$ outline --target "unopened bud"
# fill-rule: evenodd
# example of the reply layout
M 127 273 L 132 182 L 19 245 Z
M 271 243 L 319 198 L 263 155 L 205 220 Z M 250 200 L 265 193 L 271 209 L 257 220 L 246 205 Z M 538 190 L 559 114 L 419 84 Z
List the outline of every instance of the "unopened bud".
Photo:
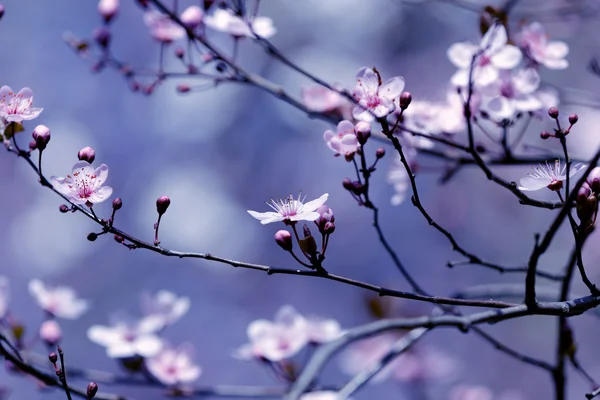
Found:
M 348 178 L 344 178 L 342 182 L 343 186 L 346 190 L 352 191 L 354 187 L 352 181 Z
M 305 223 L 303 227 L 304 238 L 299 240 L 299 243 L 301 250 L 310 256 L 315 256 L 317 251 L 317 247 L 316 242 L 310 231 L 310 230 Z
M 0 19 L 2 18 L 5 12 L 5 8 L 3 4 L 0 4 Z
M 39 333 L 40 337 L 47 345 L 52 346 L 56 345 L 62 338 L 62 332 L 60 327 L 58 323 L 54 320 L 46 320 L 41 324 Z
M 218 62 L 216 66 L 217 71 L 220 72 L 224 72 L 227 68 L 226 64 L 223 62 Z
M 377 149 L 375 154 L 377 159 L 380 159 L 384 157 L 385 155 L 385 149 L 380 147 L 380 148 Z
M 292 237 L 290 233 L 286 230 L 280 230 L 275 234 L 274 238 L 276 242 L 283 250 L 287 251 L 291 251 L 293 247 Z
M 201 8 L 197 6 L 190 6 L 181 14 L 180 19 L 187 28 L 191 29 L 195 29 L 201 24 L 203 16 L 203 12 Z
M 352 183 L 352 192 L 356 195 L 361 195 L 363 192 L 364 194 L 364 185 L 357 181 L 356 181 Z
M 332 234 L 335 230 L 335 224 L 332 222 L 327 222 L 324 227 L 324 233 L 327 234 Z
M 325 225 L 329 222 L 334 222 L 335 218 L 332 210 L 326 205 L 321 205 L 316 211 L 319 215 L 315 222 L 320 232 L 324 233 L 325 229 Z
M 578 122 L 578 115 L 576 114 L 571 114 L 568 118 L 570 124 L 573 125 Z
M 579 189 L 576 201 L 577 201 L 578 204 L 582 204 L 587 202 L 587 198 L 590 196 L 591 192 L 590 186 L 586 183 L 584 183 L 582 187 Z
M 81 161 L 86 161 L 91 164 L 95 159 L 95 150 L 92 148 L 88 146 L 89 147 L 85 147 L 78 152 L 78 159 Z
M 362 121 L 361 121 L 357 123 L 355 127 L 356 135 L 358 141 L 362 146 L 366 143 L 368 139 L 371 135 L 371 127 L 369 123 Z
M 547 139 L 552 135 L 547 131 L 542 131 L 540 134 L 541 139 Z
M 121 198 L 118 197 L 114 199 L 112 203 L 112 206 L 114 210 L 118 210 L 122 208 L 123 203 Z
M 156 204 L 158 214 L 161 215 L 165 213 L 169 206 L 171 201 L 169 197 L 165 196 L 162 196 L 157 199 Z
M 87 240 L 91 241 L 95 241 L 98 237 L 98 235 L 96 233 L 92 232 L 88 234 L 87 239 Z
M 104 19 L 106 23 L 110 22 L 117 13 L 119 9 L 119 0 L 101 0 L 98 4 L 98 11 Z
M 402 92 L 401 96 L 400 94 L 399 104 L 401 109 L 404 110 L 409 106 L 412 100 L 412 97 L 410 92 Z
M 29 147 L 30 151 L 32 151 L 36 150 L 37 146 L 37 142 L 36 144 L 35 140 L 33 140 L 29 142 Z
M 40 150 L 44 150 L 49 142 L 51 137 L 50 129 L 44 125 L 37 125 L 33 132 L 32 136 L 36 143 L 36 148 Z
M 185 53 L 184 49 L 180 47 L 178 47 L 175 49 L 175 53 L 176 57 L 182 59 L 184 57 Z
M 600 194 L 600 167 L 595 167 L 590 173 L 587 179 L 587 181 L 589 184 L 591 189 L 596 195 Z
M 62 213 L 67 213 L 69 211 L 69 207 L 67 205 L 63 204 L 59 206 L 59 211 Z
M 557 119 L 559 115 L 559 111 L 556 107 L 552 107 L 548 109 L 548 114 L 551 118 L 556 119 Z
M 98 384 L 95 382 L 90 382 L 87 387 L 87 394 L 88 400 L 90 400 L 94 398 L 98 390 Z
M 122 244 L 125 240 L 122 236 L 118 235 L 114 235 L 114 240 L 118 243 Z
M 110 31 L 105 27 L 99 27 L 93 30 L 93 36 L 96 42 L 102 47 L 108 47 L 109 43 L 110 43 L 111 35 Z
M 50 352 L 48 358 L 49 356 L 49 361 L 53 364 L 55 364 L 57 362 L 58 358 L 57 354 L 54 352 Z
M 182 93 L 186 93 L 190 91 L 191 89 L 189 85 L 185 84 L 178 84 L 176 88 L 177 92 Z

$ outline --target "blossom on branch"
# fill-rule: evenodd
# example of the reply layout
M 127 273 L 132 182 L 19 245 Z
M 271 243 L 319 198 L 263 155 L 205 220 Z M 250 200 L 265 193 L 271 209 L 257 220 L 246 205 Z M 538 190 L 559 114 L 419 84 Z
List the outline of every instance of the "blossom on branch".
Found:
M 173 21 L 169 16 L 154 10 L 149 10 L 144 15 L 144 21 L 149 30 L 152 37 L 156 40 L 162 43 L 169 43 L 182 38 L 186 35 L 186 30 Z
M 338 155 L 351 156 L 361 147 L 358 141 L 354 124 L 347 120 L 340 121 L 337 126 L 337 133 L 330 130 L 326 130 L 323 137 L 328 147 Z
M 79 161 L 73 166 L 72 173 L 66 177 L 50 177 L 50 181 L 55 189 L 65 196 L 72 202 L 76 204 L 96 204 L 105 201 L 111 196 L 113 189 L 108 186 L 102 186 L 108 177 L 108 167 L 104 164 L 95 169 L 86 161 Z
M 148 293 L 142 294 L 141 305 L 143 313 L 148 316 L 153 316 L 162 319 L 164 326 L 171 325 L 188 312 L 190 305 L 190 299 L 186 297 L 177 297 L 175 294 L 165 290 L 160 290 L 154 297 Z
M 146 360 L 146 365 L 150 373 L 162 384 L 170 386 L 185 383 L 189 383 L 198 379 L 201 373 L 201 368 L 193 363 L 192 357 L 193 351 L 193 347 L 187 343 L 176 348 L 173 348 L 165 346 L 159 353 Z
M 152 357 L 159 353 L 163 346 L 161 339 L 155 334 L 164 326 L 163 321 L 160 317 L 152 316 L 148 316 L 137 321 L 133 321 L 126 318 L 118 318 L 112 326 L 94 325 L 89 328 L 87 332 L 88 339 L 93 342 L 102 346 L 106 347 L 107 355 L 112 358 L 129 358 L 137 356 L 146 357 Z
M 550 69 L 564 69 L 568 67 L 568 61 L 564 59 L 567 55 L 569 51 L 568 45 L 561 41 L 548 41 L 548 37 L 543 26 L 538 22 L 533 22 L 524 26 L 517 37 L 517 44 L 521 47 L 528 58 L 535 63 L 543 65 Z
M 353 117 L 358 120 L 369 122 L 373 121 L 374 117 L 381 118 L 391 114 L 396 108 L 396 103 L 405 85 L 404 78 L 398 76 L 390 79 L 384 83 L 381 83 L 379 74 L 372 69 L 364 67 L 359 70 L 356 77 L 357 81 L 356 85 L 353 91 L 353 95 L 359 104 L 353 110 Z
M 481 107 L 493 117 L 501 119 L 512 119 L 520 112 L 532 112 L 543 108 L 543 103 L 536 97 L 535 93 L 539 86 L 541 79 L 538 73 L 533 68 L 528 68 L 512 73 L 508 71 L 502 71 L 499 79 L 481 90 L 483 98 Z
M 520 179 L 520 184 L 518 188 L 523 191 L 533 191 L 541 189 L 545 187 L 553 191 L 559 191 L 563 186 L 563 182 L 566 178 L 566 165 L 562 166 L 560 160 L 556 160 L 554 165 L 547 162 L 543 165 L 541 164 L 533 168 L 533 172 Z M 582 164 L 577 164 L 572 166 L 571 165 L 570 176 L 571 177 L 586 167 Z
M 277 31 L 273 24 L 271 19 L 267 17 L 255 17 L 250 21 L 246 21 L 240 17 L 234 14 L 230 9 L 217 8 L 212 15 L 205 16 L 204 21 L 205 25 L 215 30 L 227 33 L 235 37 L 254 37 L 254 35 L 266 38 L 273 36 Z
M 31 120 L 38 117 L 43 109 L 32 107 L 33 97 L 33 93 L 31 89 L 27 87 L 23 88 L 16 94 L 9 86 L 2 86 L 0 89 L 0 118 L 7 122 L 15 122 L 21 124 L 23 120 Z
M 327 201 L 328 195 L 327 193 L 317 199 L 304 203 L 305 198 L 300 195 L 295 199 L 290 193 L 289 197 L 276 200 L 274 199 L 266 203 L 275 211 L 261 213 L 247 209 L 247 211 L 251 216 L 259 220 L 263 225 L 269 223 L 282 221 L 287 224 L 292 224 L 300 220 L 313 221 L 321 216 L 315 211 Z
M 303 104 L 312 111 L 316 112 L 325 113 L 338 111 L 348 104 L 345 98 L 341 94 L 320 85 L 311 86 L 302 88 L 301 95 Z
M 68 319 L 76 319 L 88 309 L 88 301 L 78 298 L 75 292 L 70 288 L 61 286 L 53 288 L 47 288 L 42 281 L 35 279 L 29 282 L 29 292 L 35 299 L 41 308 L 48 313 L 56 317 Z

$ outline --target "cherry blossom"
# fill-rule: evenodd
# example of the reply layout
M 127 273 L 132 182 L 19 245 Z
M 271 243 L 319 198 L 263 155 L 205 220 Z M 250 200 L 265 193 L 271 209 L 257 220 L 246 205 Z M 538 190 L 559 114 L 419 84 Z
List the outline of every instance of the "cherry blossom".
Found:
M 54 176 L 50 177 L 50 181 L 55 189 L 67 197 L 72 202 L 76 204 L 96 204 L 105 201 L 110 197 L 113 191 L 111 187 L 103 185 L 107 178 L 108 174 L 108 167 L 104 164 L 95 169 L 86 161 L 79 161 L 73 166 L 71 174 L 64 178 Z
M 459 69 L 453 76 L 451 81 L 454 86 L 463 87 L 469 85 L 469 72 L 473 57 L 476 57 L 473 75 L 473 81 L 479 86 L 485 86 L 490 84 L 497 80 L 499 75 L 499 70 L 508 70 L 517 66 L 521 60 L 522 56 L 521 51 L 516 47 L 507 43 L 508 39 L 505 27 L 499 23 L 491 27 L 483 37 L 479 45 L 466 42 L 455 43 L 449 49 L 447 53 L 449 59 Z
M 184 28 L 173 22 L 169 16 L 154 10 L 149 10 L 144 15 L 144 21 L 149 30 L 152 37 L 158 41 L 164 43 L 170 43 L 185 36 L 186 32 Z
M 165 290 L 160 290 L 155 296 L 145 293 L 142 297 L 141 307 L 144 314 L 148 316 L 154 316 L 163 320 L 163 324 L 164 326 L 173 324 L 175 322 L 188 312 L 190 305 L 190 299 L 186 297 L 177 297 L 175 294 Z
M 233 13 L 232 10 L 217 8 L 212 15 L 205 16 L 204 21 L 205 25 L 215 30 L 227 33 L 235 37 L 254 37 L 254 35 L 266 38 L 273 36 L 277 31 L 273 24 L 271 19 L 267 17 L 254 17 L 249 23 Z
M 315 211 L 327 201 L 328 195 L 327 193 L 317 199 L 304 203 L 304 198 L 300 194 L 296 200 L 291 194 L 285 198 L 276 200 L 272 198 L 270 203 L 266 203 L 275 211 L 261 213 L 249 210 L 247 212 L 253 217 L 259 220 L 263 225 L 269 223 L 282 221 L 287 224 L 292 224 L 300 220 L 315 221 L 320 215 Z
M 563 188 L 563 182 L 566 178 L 566 165 L 562 166 L 560 160 L 556 160 L 554 165 L 547 162 L 543 165 L 541 164 L 533 168 L 533 172 L 520 179 L 519 189 L 523 191 L 534 191 L 546 187 L 555 192 Z M 572 176 L 576 174 L 586 166 L 582 164 L 576 164 L 571 167 L 570 176 Z
M 201 368 L 193 363 L 192 357 L 193 351 L 193 347 L 187 343 L 176 348 L 172 348 L 168 346 L 164 346 L 160 352 L 146 360 L 146 365 L 150 373 L 160 382 L 165 385 L 175 385 L 183 383 L 189 383 L 198 379 L 201 373 Z
M 193 5 L 188 7 L 180 16 L 181 21 L 190 29 L 194 29 L 201 25 L 203 16 L 204 14 L 201 8 L 197 6 Z
M 357 83 L 353 91 L 354 98 L 358 101 L 358 105 L 353 109 L 353 117 L 358 120 L 369 122 L 373 121 L 374 117 L 381 118 L 386 116 L 393 112 L 396 107 L 395 103 L 403 90 L 405 85 L 404 78 L 398 76 L 390 79 L 383 84 L 380 84 L 380 76 L 373 70 L 369 68 L 361 68 L 356 75 Z
M 321 113 L 334 112 L 347 104 L 347 103 L 343 96 L 337 92 L 316 84 L 315 86 L 306 87 L 302 89 L 301 94 L 303 104 L 312 111 Z
M 531 68 L 519 70 L 513 73 L 504 70 L 500 75 L 500 79 L 489 85 L 481 90 L 483 97 L 483 103 L 481 107 L 493 117 L 501 119 L 512 119 L 517 113 L 535 111 L 542 108 L 543 104 L 535 94 L 539 86 L 541 79 L 537 72 Z
M 52 288 L 47 288 L 41 280 L 35 279 L 29 282 L 29 292 L 35 299 L 41 308 L 48 313 L 56 317 L 68 319 L 76 319 L 88 309 L 88 301 L 78 298 L 75 292 L 70 288 L 61 286 Z
M 493 400 L 493 394 L 491 390 L 484 386 L 475 386 L 459 385 L 451 389 L 449 396 L 449 400 Z
M 164 322 L 162 318 L 154 316 L 148 316 L 136 321 L 121 317 L 116 319 L 112 326 L 96 325 L 91 326 L 87 331 L 88 338 L 93 342 L 102 346 L 106 347 L 107 355 L 112 358 L 128 358 L 136 356 L 147 357 L 151 357 L 157 355 L 162 348 L 163 344 L 160 338 L 155 334 L 164 326 Z
M 330 130 L 326 130 L 323 137 L 328 147 L 338 155 L 351 156 L 360 148 L 356 134 L 355 127 L 353 123 L 347 120 L 343 120 L 337 124 L 337 133 Z
M 527 56 L 534 62 L 545 66 L 551 69 L 564 69 L 568 67 L 568 61 L 564 59 L 567 55 L 569 51 L 568 45 L 561 41 L 548 41 L 548 37 L 543 26 L 538 22 L 533 22 L 524 26 L 517 37 L 517 42 Z
M 308 316 L 306 319 L 306 330 L 309 342 L 319 344 L 326 343 L 340 337 L 343 333 L 340 324 L 335 319 L 328 319 L 312 316 Z
M 9 282 L 7 278 L 3 276 L 0 276 L 0 322 L 7 314 L 8 310 L 8 306 L 10 294 L 9 287 Z
M 291 357 L 298 353 L 309 341 L 309 337 L 307 333 L 307 324 L 305 318 L 300 314 L 291 306 L 283 306 L 277 313 L 273 322 L 263 319 L 253 321 L 247 328 L 247 333 L 250 343 L 243 346 L 235 353 L 237 357 L 242 359 L 263 358 L 273 362 L 277 362 Z
M 98 4 L 98 9 L 99 13 L 103 16 L 106 21 L 110 21 L 118 12 L 119 8 L 119 0 L 100 0 Z
M 388 352 L 398 338 L 396 334 L 387 333 L 372 337 L 353 343 L 342 355 L 340 362 L 340 367 L 344 373 L 353 376 L 363 371 L 364 369 L 377 362 Z M 396 359 L 383 368 L 371 381 L 375 383 L 381 382 L 388 378 L 393 374 L 394 370 L 398 365 L 398 360 Z
M 51 346 L 57 344 L 62 338 L 62 331 L 59 324 L 54 320 L 46 320 L 41 324 L 39 334 L 40 338 L 46 343 Z
M 7 122 L 15 122 L 21 124 L 23 120 L 31 120 L 39 116 L 43 109 L 32 107 L 33 99 L 33 93 L 31 89 L 27 87 L 23 88 L 16 94 L 9 86 L 2 86 L 0 89 L 0 117 Z
M 337 400 L 338 398 L 338 393 L 333 391 L 317 391 L 315 392 L 306 393 L 300 397 L 300 400 Z M 352 398 L 347 398 L 350 399 Z

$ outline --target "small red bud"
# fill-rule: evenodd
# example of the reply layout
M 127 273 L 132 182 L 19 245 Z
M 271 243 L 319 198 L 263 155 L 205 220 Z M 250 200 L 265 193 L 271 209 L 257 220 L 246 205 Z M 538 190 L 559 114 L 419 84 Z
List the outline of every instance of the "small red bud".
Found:
M 412 100 L 412 97 L 410 92 L 402 92 L 401 96 L 400 94 L 399 104 L 401 109 L 404 110 L 409 106 Z
M 55 364 L 57 362 L 58 358 L 57 354 L 55 352 L 51 352 L 50 354 L 49 352 L 49 361 L 53 364 Z
M 95 150 L 92 148 L 88 146 L 89 147 L 85 147 L 78 152 L 78 159 L 81 161 L 86 161 L 91 164 L 95 159 Z
M 377 159 L 380 159 L 384 157 L 385 155 L 385 149 L 383 148 L 378 148 L 375 154 Z
M 157 199 L 156 204 L 158 214 L 161 215 L 165 213 L 169 206 L 171 201 L 169 197 L 165 196 L 162 196 Z
M 293 247 L 293 244 L 291 234 L 286 230 L 280 230 L 275 234 L 274 238 L 276 242 L 283 250 L 287 251 L 291 251 Z
M 546 131 L 542 131 L 540 134 L 541 139 L 548 139 L 551 135 L 550 133 Z
M 62 213 L 67 213 L 69 211 L 69 207 L 67 205 L 63 204 L 59 206 L 59 211 Z
M 548 109 L 548 114 L 551 118 L 556 119 L 557 119 L 559 115 L 559 111 L 556 107 L 552 107 Z
M 570 124 L 573 125 L 578 122 L 578 115 L 576 114 L 571 114 L 568 119 Z
M 90 400 L 94 398 L 98 390 L 98 386 L 96 382 L 90 382 L 87 387 L 87 394 L 88 400 Z
M 121 209 L 123 202 L 122 204 L 122 199 L 118 197 L 119 198 L 115 198 L 112 203 L 112 206 L 114 210 L 118 210 Z

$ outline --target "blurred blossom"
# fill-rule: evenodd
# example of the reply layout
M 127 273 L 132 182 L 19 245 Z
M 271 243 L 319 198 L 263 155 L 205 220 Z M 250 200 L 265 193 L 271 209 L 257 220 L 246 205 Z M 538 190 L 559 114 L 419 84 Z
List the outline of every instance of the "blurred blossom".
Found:
M 89 340 L 106 348 L 107 356 L 113 358 L 128 358 L 136 356 L 147 357 L 152 357 L 159 353 L 163 346 L 162 340 L 155 334 L 164 327 L 164 322 L 162 318 L 152 315 L 143 318 L 137 321 L 122 317 L 118 318 L 111 326 L 94 325 L 87 329 L 87 335 Z
M 449 394 L 449 400 L 493 400 L 493 394 L 491 390 L 484 386 L 475 386 L 459 385 L 452 388 Z
M 306 319 L 306 329 L 309 342 L 319 344 L 325 343 L 339 338 L 343 333 L 340 325 L 335 319 L 328 319 L 312 316 L 308 316 Z
M 68 319 L 76 319 L 88 309 L 88 301 L 78 298 L 75 292 L 70 288 L 61 286 L 53 288 L 47 288 L 42 281 L 35 279 L 29 282 L 29 292 L 34 297 L 38 304 L 43 310 L 56 317 Z
M 46 343 L 51 346 L 56 345 L 62 338 L 62 331 L 57 321 L 53 320 L 46 320 L 41 324 L 39 333 L 40 339 Z
M 407 192 L 410 187 L 410 180 L 408 174 L 404 165 L 401 161 L 399 154 L 395 154 L 395 156 L 389 167 L 387 175 L 387 182 L 393 186 L 395 193 L 391 199 L 391 205 L 399 205 L 404 201 Z M 409 146 L 404 146 L 403 151 L 411 168 L 414 168 L 416 160 L 415 160 L 417 153 L 415 149 Z
M 534 95 L 541 81 L 539 74 L 532 68 L 518 70 L 519 71 L 513 73 L 506 71 L 500 72 L 500 78 L 480 91 L 483 97 L 482 109 L 486 111 L 493 117 L 501 119 L 510 119 L 515 117 L 517 113 L 522 112 L 536 111 L 542 108 L 543 103 Z
M 117 13 L 119 9 L 119 0 L 100 0 L 98 4 L 98 11 L 103 17 L 106 21 L 110 21 Z
M 7 278 L 3 276 L 0 276 L 0 321 L 6 316 L 8 310 L 8 306 L 10 295 L 9 286 L 9 282 Z
M 353 109 L 353 117 L 358 120 L 369 122 L 373 121 L 374 117 L 381 118 L 386 116 L 393 112 L 396 107 L 395 103 L 404 88 L 405 83 L 403 78 L 398 76 L 391 78 L 383 84 L 380 85 L 380 77 L 373 69 L 362 67 L 356 75 L 357 82 L 353 92 L 354 98 L 358 101 L 358 105 Z
M 145 293 L 142 295 L 141 304 L 142 311 L 145 315 L 155 317 L 163 320 L 163 324 L 164 326 L 173 324 L 175 322 L 188 312 L 190 305 L 190 299 L 186 297 L 177 297 L 174 293 L 164 290 L 160 290 L 155 296 Z
M 396 334 L 386 333 L 384 334 L 368 338 L 354 343 L 343 353 L 340 360 L 340 367 L 344 373 L 353 376 L 361 372 L 366 368 L 373 364 L 378 362 L 384 355 L 388 353 L 390 349 L 398 338 Z M 390 363 L 374 376 L 371 381 L 375 383 L 383 381 L 391 376 L 398 363 L 397 359 Z
M 526 175 L 526 177 L 520 179 L 520 184 L 519 189 L 525 191 L 534 191 L 546 187 L 554 191 L 560 190 L 563 186 L 563 182 L 566 178 L 566 165 L 562 166 L 560 160 L 556 160 L 553 165 L 547 162 L 543 165 L 533 167 L 533 172 Z M 587 166 L 581 164 L 576 164 L 571 166 L 570 177 L 576 174 Z
M 181 14 L 180 19 L 188 28 L 193 29 L 197 28 L 201 24 L 203 16 L 203 10 L 199 7 L 194 5 L 189 7 Z
M 2 86 L 0 89 L 0 118 L 8 122 L 22 123 L 23 120 L 31 120 L 39 116 L 43 109 L 41 108 L 32 108 L 33 97 L 33 93 L 31 89 L 27 87 L 21 89 L 18 93 L 14 93 L 11 87 L 7 86 Z
M 478 46 L 468 42 L 462 42 L 453 44 L 448 50 L 447 55 L 451 62 L 460 69 L 453 76 L 451 81 L 454 86 L 463 87 L 469 85 L 469 73 L 471 64 L 474 56 L 476 57 L 473 75 L 473 80 L 476 85 L 481 86 L 489 85 L 498 79 L 500 70 L 508 70 L 517 66 L 522 58 L 521 51 L 516 47 L 507 43 L 508 41 L 506 30 L 504 26 L 500 24 L 496 24 L 489 29 L 482 39 Z
M 146 360 L 146 365 L 150 373 L 160 382 L 165 385 L 175 385 L 183 383 L 189 383 L 198 379 L 201 373 L 201 368 L 193 363 L 192 359 L 193 351 L 192 345 L 185 344 L 175 348 L 165 346 L 160 352 Z
M 302 100 L 305 106 L 312 111 L 323 113 L 333 112 L 341 108 L 348 103 L 345 98 L 336 91 L 333 91 L 320 85 L 316 85 L 308 87 L 304 87 L 301 92 Z
M 569 49 L 566 43 L 559 41 L 548 41 L 548 37 L 543 26 L 538 22 L 533 22 L 524 26 L 517 36 L 517 43 L 523 50 L 525 55 L 531 59 L 534 63 L 543 65 L 551 69 L 564 69 L 568 67 L 568 61 L 564 59 L 567 56 Z
M 291 194 L 285 198 L 277 200 L 271 199 L 271 203 L 266 203 L 275 211 L 261 213 L 254 211 L 248 210 L 249 214 L 260 221 L 263 224 L 282 221 L 286 223 L 294 223 L 302 220 L 313 221 L 319 218 L 319 213 L 315 211 L 327 201 L 328 195 L 327 193 L 316 199 L 304 204 L 305 197 L 299 195 L 297 199 L 293 198 Z
M 358 142 L 354 124 L 346 119 L 337 124 L 337 133 L 330 130 L 326 130 L 323 137 L 328 147 L 338 155 L 342 155 L 349 156 L 354 154 L 360 146 Z
M 72 169 L 72 174 L 64 178 L 52 176 L 50 180 L 54 188 L 64 195 L 68 197 L 70 201 L 76 204 L 84 204 L 89 203 L 96 204 L 106 200 L 112 195 L 112 188 L 108 186 L 102 186 L 106 180 L 108 175 L 108 167 L 104 164 L 95 169 L 86 161 L 80 161 L 75 164 Z
M 317 392 L 306 393 L 300 397 L 300 400 L 337 400 L 338 398 L 338 393 L 333 391 L 319 391 Z M 351 397 L 347 399 L 351 400 Z
M 540 119 L 548 117 L 547 110 L 552 107 L 556 107 L 560 104 L 559 93 L 555 88 L 551 87 L 543 87 L 535 92 L 534 94 L 542 105 L 539 109 L 533 112 L 534 116 Z
M 227 33 L 236 37 L 254 37 L 254 34 L 264 38 L 268 38 L 274 35 L 277 31 L 273 24 L 271 19 L 267 17 L 254 17 L 249 23 L 233 13 L 232 10 L 217 8 L 212 15 L 207 15 L 204 19 L 205 25 L 215 30 Z
M 149 30 L 152 37 L 158 41 L 164 43 L 169 43 L 182 38 L 186 35 L 186 30 L 171 20 L 170 17 L 154 10 L 149 10 L 144 15 L 144 21 Z

